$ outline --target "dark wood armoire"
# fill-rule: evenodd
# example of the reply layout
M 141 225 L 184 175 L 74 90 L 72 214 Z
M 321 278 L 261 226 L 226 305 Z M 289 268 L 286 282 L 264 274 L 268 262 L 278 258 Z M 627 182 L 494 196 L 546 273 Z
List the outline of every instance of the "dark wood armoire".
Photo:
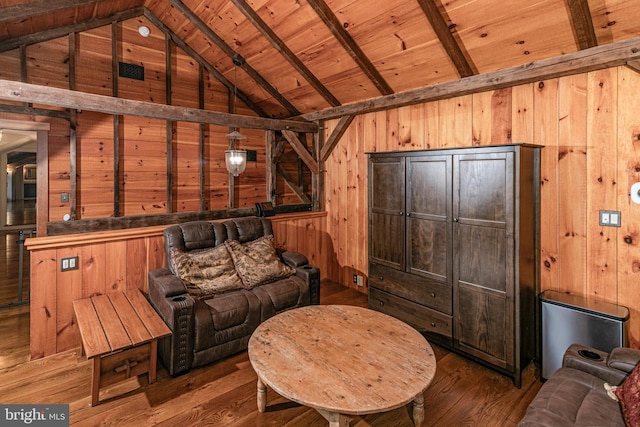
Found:
M 521 144 L 511 145 L 369 154 L 369 306 L 405 321 L 424 333 L 429 340 L 464 354 L 512 377 L 515 384 L 520 385 L 521 371 L 536 355 L 536 297 L 539 287 L 539 231 L 540 147 Z

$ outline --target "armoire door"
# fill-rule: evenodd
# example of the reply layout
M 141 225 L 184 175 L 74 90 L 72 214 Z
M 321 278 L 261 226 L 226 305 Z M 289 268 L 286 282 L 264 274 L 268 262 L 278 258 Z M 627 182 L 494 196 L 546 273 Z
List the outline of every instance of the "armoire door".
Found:
M 453 263 L 454 345 L 468 353 L 502 368 L 511 369 L 514 362 L 514 251 L 514 152 L 497 152 L 476 154 L 460 154 L 454 156 L 453 213 L 454 259 Z
M 452 183 L 452 158 L 449 154 L 435 156 L 411 157 L 407 158 L 406 252 L 407 256 L 407 272 L 425 277 L 434 281 L 451 286 L 451 262 L 452 250 L 450 242 L 452 230 L 451 225 L 452 203 L 451 193 Z
M 404 270 L 405 262 L 404 248 L 405 224 L 405 158 L 396 156 L 389 157 L 378 157 L 371 159 L 369 166 L 369 261 L 400 270 Z

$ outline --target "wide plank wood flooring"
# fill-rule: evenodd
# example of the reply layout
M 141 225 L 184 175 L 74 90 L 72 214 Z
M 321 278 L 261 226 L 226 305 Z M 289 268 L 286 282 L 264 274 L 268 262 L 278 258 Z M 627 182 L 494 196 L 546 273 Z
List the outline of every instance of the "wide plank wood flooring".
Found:
M 80 353 L 79 349 L 28 362 L 28 307 L 20 306 L 0 310 L 0 325 L 3 337 L 0 343 L 0 403 L 44 404 L 51 403 L 70 403 L 70 420 L 72 426 L 204 426 L 326 426 L 327 422 L 315 411 L 282 398 L 272 391 L 268 393 L 267 412 L 259 414 L 256 404 L 256 376 L 249 362 L 246 351 L 227 359 L 174 378 L 159 364 L 156 383 L 149 385 L 146 374 L 101 390 L 101 403 L 95 407 L 90 406 L 91 365 Z M 517 389 L 509 378 L 437 346 L 433 346 L 436 353 L 437 371 L 431 386 L 425 393 L 425 426 L 515 426 L 522 417 L 527 406 L 541 386 L 533 364 L 524 372 L 522 388 Z M 378 426 L 412 426 L 407 407 L 388 412 L 352 418 L 350 427 Z M 366 295 L 327 281 L 321 288 L 321 304 L 345 304 L 366 306 Z M 309 378 L 308 387 L 314 387 L 313 379 Z

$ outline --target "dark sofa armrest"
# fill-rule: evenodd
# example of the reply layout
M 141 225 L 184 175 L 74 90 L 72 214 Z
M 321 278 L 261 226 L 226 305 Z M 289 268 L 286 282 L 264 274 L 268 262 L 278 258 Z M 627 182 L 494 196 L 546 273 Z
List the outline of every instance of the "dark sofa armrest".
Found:
M 618 385 L 628 376 L 628 371 L 618 369 L 614 366 L 609 365 L 610 354 L 587 346 L 576 344 L 572 344 L 564 354 L 562 366 L 580 370 L 595 376 L 612 385 Z
M 163 268 L 150 271 L 148 275 L 148 297 L 151 304 L 172 331 L 172 335 L 161 340 L 158 347 L 158 352 L 161 359 L 166 368 L 172 376 L 188 371 L 191 367 L 193 360 L 194 333 L 193 328 L 194 307 L 195 303 L 194 299 L 186 292 L 186 288 L 180 279 L 171 273 L 169 269 Z
M 310 304 L 314 304 L 316 305 L 320 303 L 320 271 L 317 267 L 310 265 L 306 256 L 298 252 L 289 250 L 279 250 L 278 254 L 284 263 L 296 269 L 295 275 L 303 279 L 308 284 L 310 293 Z
M 617 370 L 624 371 L 629 375 L 640 361 L 640 350 L 626 347 L 619 347 L 614 349 L 613 349 L 608 358 L 607 363 L 608 366 Z
M 159 268 L 161 269 L 152 270 L 148 272 L 149 290 L 153 287 L 155 293 L 160 297 L 171 297 L 187 293 L 186 285 L 167 268 Z
M 309 263 L 307 257 L 300 253 L 295 251 L 283 251 L 280 255 L 285 264 L 294 267 L 298 267 L 310 264 Z

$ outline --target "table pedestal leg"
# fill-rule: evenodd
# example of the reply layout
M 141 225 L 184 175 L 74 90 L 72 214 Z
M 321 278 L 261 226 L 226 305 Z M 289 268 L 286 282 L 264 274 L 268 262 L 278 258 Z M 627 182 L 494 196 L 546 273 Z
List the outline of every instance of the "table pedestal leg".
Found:
M 266 409 L 267 395 L 266 396 L 267 391 L 265 385 L 259 377 L 258 376 L 257 385 L 257 404 L 259 412 L 263 413 Z
M 424 419 L 424 396 L 422 392 L 413 400 L 413 419 L 415 427 L 421 427 L 423 423 Z

